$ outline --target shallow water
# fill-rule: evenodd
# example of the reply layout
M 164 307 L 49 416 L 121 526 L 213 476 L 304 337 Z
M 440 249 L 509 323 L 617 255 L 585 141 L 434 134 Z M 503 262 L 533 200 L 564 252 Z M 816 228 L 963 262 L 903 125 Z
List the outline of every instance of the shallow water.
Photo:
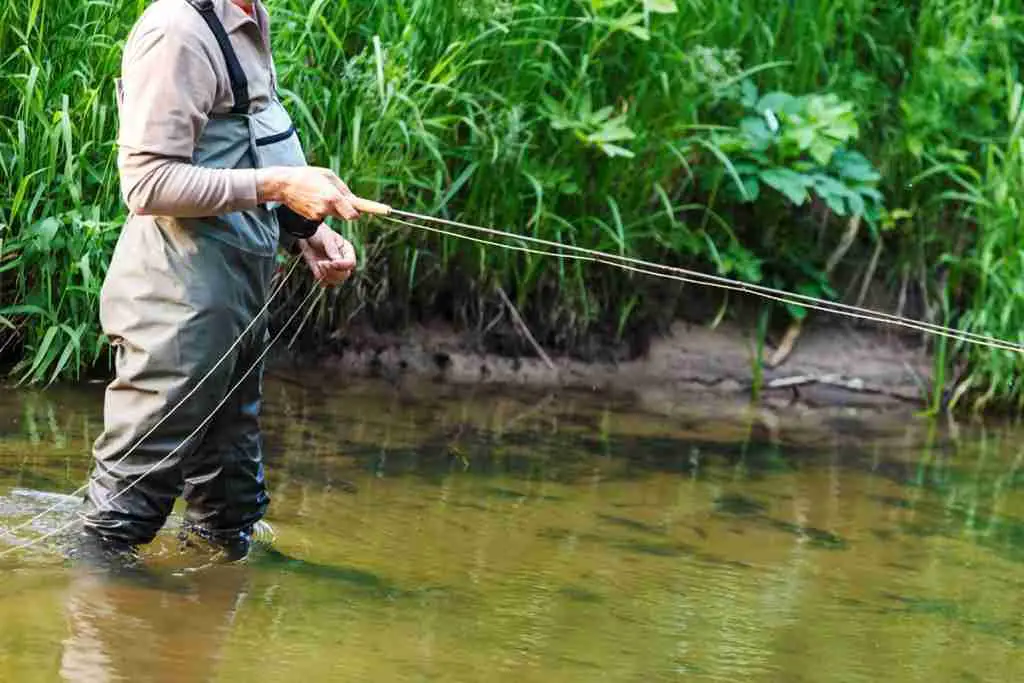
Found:
M 0 681 L 838 681 L 1010 681 L 1024 678 L 1024 512 L 1022 431 L 1011 426 L 948 429 L 903 416 L 767 415 L 686 397 L 643 403 L 618 399 L 360 383 L 350 386 L 315 375 L 299 380 L 268 379 L 265 423 L 276 543 L 243 566 L 184 572 L 167 535 L 151 551 L 156 584 L 104 582 L 66 569 L 54 549 L 0 559 Z M 99 431 L 101 387 L 45 392 L 0 391 L 0 525 L 10 526 L 33 512 L 11 490 L 72 491 L 86 476 L 88 447 Z

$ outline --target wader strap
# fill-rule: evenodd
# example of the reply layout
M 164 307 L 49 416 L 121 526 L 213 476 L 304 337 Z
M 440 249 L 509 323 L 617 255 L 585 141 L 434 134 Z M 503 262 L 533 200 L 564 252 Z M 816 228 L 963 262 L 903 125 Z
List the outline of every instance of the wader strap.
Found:
M 226 62 L 234 101 L 232 113 L 241 114 L 248 113 L 250 102 L 247 79 L 222 23 L 216 15 L 214 11 L 212 0 L 185 0 L 196 9 L 206 22 L 214 35 L 220 47 Z

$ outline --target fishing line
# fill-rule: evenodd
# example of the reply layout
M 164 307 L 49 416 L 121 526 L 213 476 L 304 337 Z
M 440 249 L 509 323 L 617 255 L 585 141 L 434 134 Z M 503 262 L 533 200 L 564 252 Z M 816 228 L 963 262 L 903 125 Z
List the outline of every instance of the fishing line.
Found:
M 110 467 L 115 468 L 125 461 L 131 454 L 188 400 L 192 397 L 224 362 L 237 347 L 269 308 L 271 304 L 295 271 L 301 259 L 296 258 L 271 294 L 262 308 L 215 364 L 199 381 L 197 385 L 190 391 L 162 418 Z M 59 508 L 61 504 L 57 503 L 52 507 L 47 509 L 30 519 L 8 530 L 12 534 L 31 525 Z M 85 492 L 89 486 L 88 482 L 67 496 L 73 497 Z
M 574 260 L 599 263 L 620 268 L 624 270 L 691 284 L 698 284 L 736 291 L 747 291 L 739 285 L 723 284 L 698 280 L 673 274 L 662 273 L 608 260 L 603 258 L 574 254 L 562 254 L 501 243 L 428 226 L 419 225 L 389 217 L 385 218 L 390 221 L 423 230 L 479 243 L 527 253 L 552 256 Z M 759 293 L 758 296 L 783 303 L 804 306 L 813 310 L 818 310 L 829 313 L 840 313 L 850 317 L 879 322 L 875 317 L 859 313 L 841 312 L 818 304 L 800 303 L 787 297 L 770 294 Z M 920 331 L 943 334 L 939 331 L 929 330 L 911 320 L 901 324 Z M 1017 350 L 1007 346 L 998 346 L 1008 350 Z M 984 344 L 989 342 L 978 341 L 975 343 Z
M 316 309 L 316 307 L 320 302 L 327 290 L 325 289 L 321 291 L 321 296 L 318 296 L 311 304 L 288 344 L 288 348 L 291 349 L 305 327 L 310 317 Z
M 129 491 L 169 460 L 187 443 L 195 437 L 204 429 L 233 394 L 259 365 L 273 346 L 284 334 L 287 328 L 311 298 L 318 293 L 317 288 L 313 287 L 282 327 L 270 341 L 250 367 L 193 432 L 184 439 L 178 446 L 136 478 L 127 486 L 108 499 L 111 503 Z M 82 516 L 79 512 L 79 518 L 66 523 L 54 530 L 23 544 L 18 545 L 0 552 L 0 559 L 19 550 L 26 550 L 69 529 L 80 520 Z M 318 298 L 324 294 L 325 289 L 320 289 Z
M 885 323 L 996 349 L 1024 353 L 1024 346 L 1001 339 L 865 308 L 692 270 L 510 232 L 396 209 L 392 207 L 360 200 L 363 204 L 374 205 L 369 211 L 395 224 L 507 250 L 601 264 L 664 279 L 756 295 L 769 300 L 877 323 Z M 163 464 L 204 428 L 233 393 L 263 359 L 316 291 L 314 287 L 271 340 L 255 362 L 199 427 L 176 448 L 111 499 L 120 497 Z M 193 395 L 224 361 L 263 315 L 299 265 L 297 258 L 257 315 L 215 365 L 183 399 L 177 404 L 113 466 L 119 465 L 149 436 Z M 395 218 L 391 214 L 557 249 L 553 251 L 509 244 Z M 73 521 L 31 542 L 0 552 L 0 558 L 19 549 L 26 549 L 69 528 Z M 10 535 L 32 524 L 59 507 L 59 503 L 27 521 L 4 531 Z M 303 319 L 303 326 L 326 290 L 322 289 Z M 69 495 L 77 495 L 89 488 L 87 484 Z
M 966 341 L 990 348 L 1022 353 L 1024 346 L 995 337 L 958 330 L 954 328 L 815 297 L 686 269 L 524 235 L 403 211 L 388 207 L 388 212 L 379 214 L 382 218 L 414 228 L 513 250 L 605 264 L 626 270 L 693 284 L 698 284 L 751 294 L 779 302 L 878 323 L 887 323 L 960 341 Z M 583 256 L 530 249 L 472 237 L 461 233 L 445 231 L 397 219 L 388 214 L 395 214 L 418 220 L 431 222 L 574 252 Z

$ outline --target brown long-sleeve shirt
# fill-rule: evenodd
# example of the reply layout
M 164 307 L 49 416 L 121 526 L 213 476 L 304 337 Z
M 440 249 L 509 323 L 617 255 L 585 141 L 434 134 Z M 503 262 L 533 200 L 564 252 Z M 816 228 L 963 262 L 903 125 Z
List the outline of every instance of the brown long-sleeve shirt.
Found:
M 227 69 L 215 36 L 199 13 L 184 0 L 157 0 L 149 6 L 130 32 L 123 55 L 122 74 L 118 84 L 120 121 L 118 162 L 123 197 L 132 213 L 186 218 L 220 215 L 257 206 L 256 170 L 249 169 L 212 169 L 192 165 L 193 150 L 211 112 L 229 112 L 234 104 Z M 252 110 L 266 107 L 277 82 L 270 49 L 269 16 L 259 1 L 255 0 L 253 18 L 228 0 L 213 0 L 213 4 L 247 77 Z

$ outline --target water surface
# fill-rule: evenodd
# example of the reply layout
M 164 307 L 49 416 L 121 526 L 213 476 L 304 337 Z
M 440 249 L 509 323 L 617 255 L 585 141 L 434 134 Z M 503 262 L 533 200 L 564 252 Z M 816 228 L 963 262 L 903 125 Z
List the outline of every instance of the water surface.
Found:
M 0 559 L 0 680 L 5 681 L 637 681 L 1008 681 L 1024 679 L 1024 516 L 1022 431 L 1010 425 L 950 429 L 901 416 L 771 415 L 679 396 L 648 404 L 624 399 L 343 382 L 312 375 L 268 379 L 265 417 L 275 545 L 256 553 L 248 565 L 189 572 L 174 551 L 172 528 L 148 551 L 156 583 L 106 582 L 68 570 L 53 547 Z M 72 491 L 86 477 L 88 448 L 100 428 L 101 387 L 43 392 L 7 391 L 0 394 L 0 525 L 12 526 L 31 512 L 17 490 Z M 57 514 L 39 522 L 33 533 L 53 527 Z

